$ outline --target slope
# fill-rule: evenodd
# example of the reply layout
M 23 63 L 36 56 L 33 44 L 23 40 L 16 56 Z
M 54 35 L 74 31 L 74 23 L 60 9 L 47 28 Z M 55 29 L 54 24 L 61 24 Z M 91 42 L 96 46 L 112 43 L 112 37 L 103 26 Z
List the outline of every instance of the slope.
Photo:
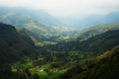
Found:
M 104 28 L 100 26 L 100 29 L 96 29 L 96 30 L 92 28 L 93 30 L 94 31 L 90 30 L 89 30 L 81 34 L 78 38 L 74 38 L 73 40 L 65 42 L 65 41 L 57 43 L 59 44 L 54 45 L 50 45 L 46 48 L 50 48 L 54 53 L 55 51 L 55 54 L 58 60 L 58 58 L 63 58 L 61 59 L 68 62 L 71 61 L 69 62 L 76 61 L 74 62 L 79 61 L 81 61 L 91 57 L 97 56 L 107 51 L 108 50 L 112 49 L 114 46 L 119 45 L 119 36 L 118 38 L 119 32 L 117 24 L 116 26 L 110 26 L 110 28 L 109 29 L 105 27 Z M 104 31 L 105 30 L 107 31 Z
M 63 42 L 58 43 L 60 44 L 55 45 L 56 49 L 59 50 L 57 49 L 62 50 L 78 50 L 82 51 L 80 50 L 85 50 L 89 51 L 92 49 L 93 50 L 93 49 L 98 51 L 100 52 L 104 52 L 105 50 L 103 51 L 99 51 L 99 49 L 98 50 L 94 48 L 98 46 L 95 45 L 99 45 L 103 43 L 105 44 L 103 44 L 104 46 L 101 45 L 100 48 L 101 46 L 103 50 L 104 47 L 106 49 L 106 46 L 110 45 L 110 47 L 113 47 L 114 42 L 116 45 L 119 43 L 114 41 L 117 41 L 118 39 L 119 23 L 116 23 L 112 24 L 101 24 L 93 27 L 87 28 L 88 29 L 81 31 L 83 32 L 80 32 L 73 37 L 72 40 L 73 41 Z M 97 51 L 91 51 L 91 52 L 95 52 Z M 109 49 L 108 47 L 107 51 Z M 89 48 L 90 50 L 88 50 Z
M 0 24 L 0 45 L 1 43 L 0 48 L 0 61 L 1 65 L 3 63 L 8 63 L 12 61 L 16 61 L 18 58 L 18 60 L 24 58 L 25 56 L 30 57 L 35 56 L 37 52 L 36 49 L 36 48 L 33 42 L 29 36 L 25 33 L 23 32 L 21 33 L 16 31 L 16 30 L 13 26 L 1 23 Z
M 29 31 L 26 31 L 29 33 L 33 40 L 37 45 L 41 43 L 41 44 L 44 43 L 51 43 L 55 44 L 58 41 L 62 40 L 67 39 L 73 35 L 75 34 L 75 29 L 69 28 L 71 27 L 66 27 L 54 17 L 50 15 L 46 12 L 41 10 L 40 11 L 28 9 L 20 8 L 0 8 L 0 19 L 1 17 L 0 22 L 1 22 L 16 26 L 16 27 L 23 28 Z
M 112 49 L 104 53 L 104 54 L 86 61 L 83 63 L 79 65 L 78 65 L 75 67 L 69 70 L 69 71 L 62 75 L 58 78 L 55 79 L 114 79 L 112 78 L 117 79 L 119 78 L 118 73 L 119 75 L 119 70 L 118 66 L 119 68 L 119 62 L 118 64 L 119 58 L 119 46 L 117 46 Z

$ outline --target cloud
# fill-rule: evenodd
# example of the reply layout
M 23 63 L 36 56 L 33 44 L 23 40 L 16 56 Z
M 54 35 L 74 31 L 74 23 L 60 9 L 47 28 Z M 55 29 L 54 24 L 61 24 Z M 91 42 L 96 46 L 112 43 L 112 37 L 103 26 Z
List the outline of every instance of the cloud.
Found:
M 66 16 L 78 14 L 107 14 L 111 12 L 119 10 L 119 0 L 0 0 L 0 4 L 1 6 L 14 7 L 23 7 L 35 9 L 42 9 L 46 10 L 50 13 L 57 16 Z

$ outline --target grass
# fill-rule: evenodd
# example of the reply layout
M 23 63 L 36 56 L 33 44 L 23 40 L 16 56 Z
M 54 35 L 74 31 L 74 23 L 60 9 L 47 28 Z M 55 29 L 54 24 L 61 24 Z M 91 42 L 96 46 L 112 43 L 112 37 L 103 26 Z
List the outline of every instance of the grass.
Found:
M 51 63 L 47 63 L 49 64 L 42 65 L 41 67 L 37 66 L 34 67 L 30 69 L 30 70 L 32 74 L 36 74 L 39 75 L 40 79 L 45 79 L 46 78 L 50 79 L 54 79 L 55 77 L 60 75 L 64 73 L 65 71 L 66 73 L 66 68 L 65 70 L 61 70 L 56 72 L 51 72 L 50 76 L 47 72 L 43 71 L 39 72 L 41 71 L 36 71 L 40 69 L 41 69 L 45 70 L 43 69 L 50 69 L 50 67 Z M 25 68 L 32 66 L 32 62 L 27 62 L 23 64 L 18 63 L 13 65 L 12 64 L 12 69 L 10 69 L 14 72 L 17 72 L 17 67 L 20 66 L 24 67 Z
M 33 72 L 34 75 L 35 73 L 39 75 L 40 79 L 46 79 L 44 78 L 48 77 L 48 73 L 46 72 Z
M 32 66 L 32 62 L 27 62 L 23 64 L 20 65 L 24 67 Z
M 50 65 L 50 63 L 44 65 L 43 66 L 42 64 L 41 69 L 46 69 L 50 68 L 51 63 Z
M 58 76 L 64 73 L 65 72 L 67 71 L 65 70 L 60 70 L 62 71 L 54 72 L 49 76 L 49 79 L 53 79 Z
M 17 69 L 16 68 L 12 68 L 11 71 L 13 72 L 17 72 Z
M 54 45 L 58 43 L 50 41 L 49 41 L 46 41 L 42 42 L 38 42 L 34 44 L 37 46 L 41 46 L 50 45 Z
M 23 64 L 22 64 L 18 62 L 18 63 L 11 65 L 11 71 L 16 72 L 17 72 L 17 68 L 20 67 L 26 68 L 32 66 L 32 62 L 27 62 Z
M 65 71 L 66 73 L 66 70 L 62 70 L 60 71 L 51 73 L 49 76 L 48 73 L 44 71 L 42 72 L 34 72 L 31 74 L 38 74 L 40 78 L 41 79 L 46 79 L 44 78 L 48 77 L 48 79 L 53 79 L 58 76 L 64 73 Z

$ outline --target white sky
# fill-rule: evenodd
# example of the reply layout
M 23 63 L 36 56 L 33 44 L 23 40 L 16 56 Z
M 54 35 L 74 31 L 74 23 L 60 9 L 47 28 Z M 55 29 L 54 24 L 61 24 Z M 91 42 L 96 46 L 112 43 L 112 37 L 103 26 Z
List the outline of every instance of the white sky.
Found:
M 105 14 L 115 11 L 119 10 L 119 0 L 0 0 L 0 4 L 1 6 L 14 7 L 23 7 L 37 9 L 42 9 L 47 11 L 53 15 L 56 16 L 66 16 L 80 14 Z

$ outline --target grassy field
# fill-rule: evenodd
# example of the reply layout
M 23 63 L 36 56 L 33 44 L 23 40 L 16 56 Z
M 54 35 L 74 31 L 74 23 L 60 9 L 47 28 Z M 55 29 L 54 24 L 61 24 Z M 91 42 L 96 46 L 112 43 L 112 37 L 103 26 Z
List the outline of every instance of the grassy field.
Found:
M 32 62 L 27 62 L 22 64 L 18 62 L 18 63 L 11 65 L 11 71 L 16 72 L 17 70 L 17 68 L 25 68 L 29 67 L 33 65 Z
M 64 73 L 65 72 L 67 71 L 65 70 L 60 70 L 62 71 L 54 72 L 49 76 L 49 79 L 54 79 L 55 77 L 60 75 Z
M 20 68 L 21 68 L 21 72 L 22 70 L 22 68 L 32 67 L 29 69 L 32 74 L 36 74 L 41 78 L 39 79 L 44 79 L 48 78 L 49 79 L 53 79 L 57 76 L 62 74 L 67 71 L 66 70 L 65 68 L 65 70 L 61 70 L 55 71 L 52 69 L 51 68 L 51 63 L 47 63 L 47 64 L 40 66 L 42 67 L 38 66 L 33 66 L 32 62 L 26 62 L 24 63 L 20 64 L 22 63 L 17 63 L 13 65 L 12 64 L 12 69 L 11 69 L 13 72 L 17 72 L 17 69 Z M 45 71 L 45 69 L 50 70 L 52 71 L 49 73 Z
M 48 76 L 47 72 L 34 72 L 39 75 L 40 79 L 45 79 L 47 76 L 48 78 Z
M 33 72 L 33 74 L 38 74 L 40 78 L 41 79 L 45 79 L 46 78 L 50 79 L 54 79 L 55 77 L 60 75 L 64 73 L 65 71 L 66 73 L 66 70 L 62 70 L 60 71 L 51 73 L 49 76 L 48 73 L 44 71 L 42 72 Z

